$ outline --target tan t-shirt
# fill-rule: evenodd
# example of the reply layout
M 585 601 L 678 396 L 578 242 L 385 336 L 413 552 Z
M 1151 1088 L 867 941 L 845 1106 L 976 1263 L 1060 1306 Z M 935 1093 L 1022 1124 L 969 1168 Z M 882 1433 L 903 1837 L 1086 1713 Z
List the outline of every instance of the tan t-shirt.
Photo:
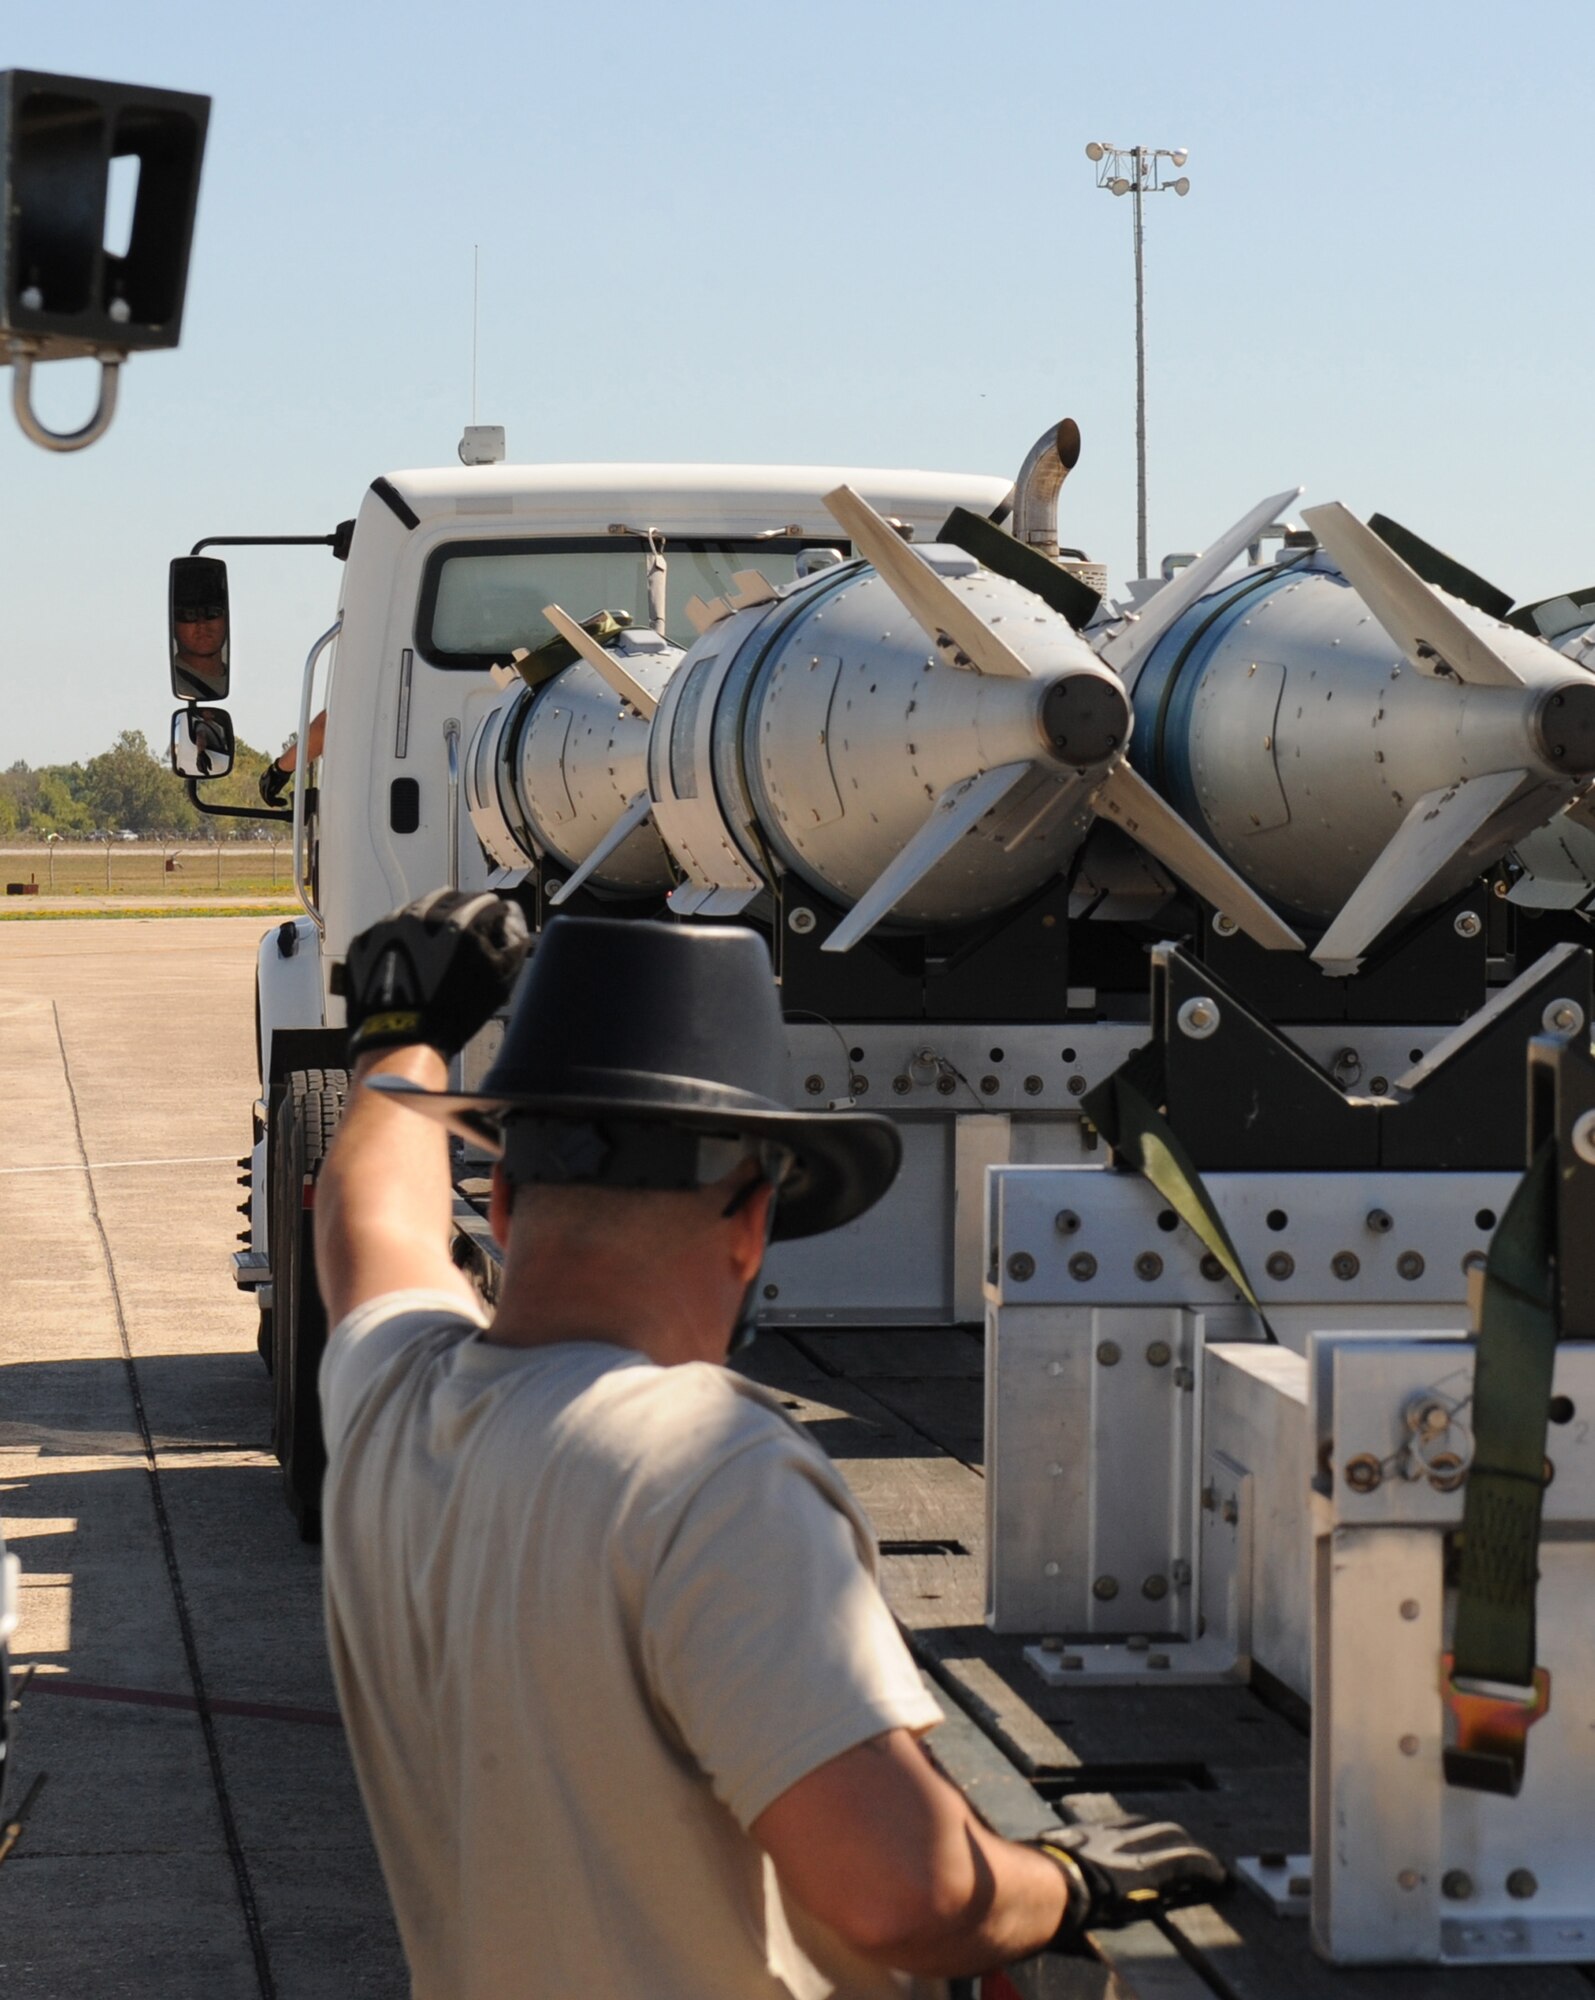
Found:
M 419 2000 L 497 2000 L 594 1994 L 610 2000 L 808 2000 L 914 1992 L 910 1982 L 871 1966 L 782 1898 L 772 1867 L 745 1829 L 784 1790 L 829 1759 L 895 1726 L 923 1731 L 940 1719 L 874 1582 L 874 1538 L 833 1467 L 763 1389 L 707 1363 L 664 1369 L 621 1347 L 583 1342 L 532 1349 L 492 1346 L 449 1295 L 410 1291 L 368 1302 L 334 1330 L 322 1366 L 321 1389 L 330 1462 L 324 1499 L 326 1601 L 332 1655 L 355 1762 Z

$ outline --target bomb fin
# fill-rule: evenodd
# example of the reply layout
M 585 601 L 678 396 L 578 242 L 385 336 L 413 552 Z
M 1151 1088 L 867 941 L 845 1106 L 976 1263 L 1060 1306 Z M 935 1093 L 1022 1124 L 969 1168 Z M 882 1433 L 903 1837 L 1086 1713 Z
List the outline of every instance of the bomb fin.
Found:
M 859 494 L 845 484 L 825 496 L 825 505 L 851 540 L 855 553 L 863 556 L 950 663 L 982 674 L 1006 678 L 1029 679 L 1031 669 L 950 585 L 924 562 Z
M 1207 593 L 1242 552 L 1298 498 L 1303 489 L 1296 486 L 1262 502 L 1146 600 L 1132 621 L 1099 647 L 1099 656 L 1119 673 L 1131 690 L 1148 655 L 1176 620 L 1199 598 Z
M 589 634 L 557 604 L 548 604 L 542 614 L 554 628 L 603 679 L 618 696 L 633 707 L 645 720 L 652 720 L 658 705 L 656 697 L 628 670 L 624 663 Z
M 1093 796 L 1093 810 L 1125 831 L 1156 860 L 1265 949 L 1304 951 L 1304 942 L 1241 877 L 1126 761 L 1114 768 Z
M 621 816 L 565 882 L 548 899 L 552 906 L 560 905 L 579 889 L 649 817 L 652 809 L 650 793 L 645 789 L 633 798 Z
M 1305 511 L 1303 518 L 1382 628 L 1421 673 L 1474 685 L 1522 687 L 1522 677 L 1487 637 L 1410 567 L 1381 537 L 1354 516 L 1344 505 L 1335 501 Z
M 1525 770 L 1490 773 L 1424 794 L 1415 801 L 1395 833 L 1310 955 L 1327 971 L 1339 975 L 1355 971 L 1378 938 L 1470 843 L 1531 775 Z
M 869 887 L 821 946 L 823 953 L 846 952 L 890 913 L 897 903 L 955 847 L 958 841 L 1036 767 L 1031 762 L 1021 761 L 999 766 L 951 785 L 937 798 L 929 818 Z

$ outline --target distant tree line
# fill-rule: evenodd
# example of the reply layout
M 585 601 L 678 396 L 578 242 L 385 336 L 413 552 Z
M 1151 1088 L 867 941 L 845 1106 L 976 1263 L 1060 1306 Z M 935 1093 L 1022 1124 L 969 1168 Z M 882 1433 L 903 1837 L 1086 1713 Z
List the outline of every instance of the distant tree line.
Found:
M 84 762 L 33 767 L 20 760 L 0 774 L 0 839 L 80 838 L 98 831 L 128 830 L 148 838 L 181 838 L 223 824 L 205 819 L 188 801 L 184 782 L 152 751 L 142 731 L 124 730 L 110 748 Z M 226 779 L 205 782 L 204 797 L 219 804 L 259 806 L 258 779 L 270 756 L 237 740 L 233 771 Z

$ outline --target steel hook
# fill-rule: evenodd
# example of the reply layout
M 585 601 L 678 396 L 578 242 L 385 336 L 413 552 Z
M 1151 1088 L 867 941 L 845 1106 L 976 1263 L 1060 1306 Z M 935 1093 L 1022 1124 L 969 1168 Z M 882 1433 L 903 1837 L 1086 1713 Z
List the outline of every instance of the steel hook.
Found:
M 32 407 L 31 393 L 35 351 L 27 342 L 11 341 L 7 357 L 13 367 L 12 406 L 17 423 L 27 437 L 42 448 L 56 452 L 71 452 L 92 445 L 108 431 L 116 412 L 120 367 L 126 355 L 114 350 L 101 350 L 97 357 L 101 366 L 98 404 L 86 424 L 71 432 L 55 432 L 42 423 Z

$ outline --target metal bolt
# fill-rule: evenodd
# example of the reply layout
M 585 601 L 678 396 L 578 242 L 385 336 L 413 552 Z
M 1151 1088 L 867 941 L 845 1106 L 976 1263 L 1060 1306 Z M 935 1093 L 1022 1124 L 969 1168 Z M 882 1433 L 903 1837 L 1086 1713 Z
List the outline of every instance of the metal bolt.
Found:
M 1151 1282 L 1160 1277 L 1163 1271 L 1163 1261 L 1160 1255 L 1151 1251 L 1141 1253 L 1136 1259 L 1134 1268 L 1138 1277 L 1145 1281 Z
M 1422 1277 L 1425 1269 L 1425 1261 L 1421 1254 L 1415 1251 L 1409 1250 L 1401 1253 L 1397 1260 L 1397 1273 L 1404 1280 L 1412 1281 Z
M 982 1077 L 979 1088 L 982 1094 L 990 1096 L 997 1093 L 1000 1087 L 999 1080 L 996 1076 L 988 1074 Z
M 1117 1365 L 1121 1358 L 1122 1351 L 1117 1343 L 1110 1340 L 1103 1340 L 1096 1349 L 1096 1361 L 1104 1367 Z
M 1080 1096 L 1085 1093 L 1087 1086 L 1087 1080 L 1084 1075 L 1076 1073 L 1069 1076 L 1066 1083 L 1066 1089 L 1071 1096 Z
M 1393 1226 L 1393 1219 L 1388 1211 L 1378 1208 L 1368 1210 L 1365 1220 L 1367 1228 L 1375 1234 L 1387 1234 Z
M 1564 998 L 1553 1000 L 1547 1004 L 1542 1017 L 1543 1026 L 1548 1034 L 1570 1040 L 1584 1025 L 1585 1016 L 1582 1007 L 1575 1001 Z
M 1334 1078 L 1344 1088 L 1356 1083 L 1361 1078 L 1362 1066 L 1359 1052 L 1355 1048 L 1347 1047 L 1341 1049 L 1334 1057 L 1331 1067 Z
M 1097 1270 L 1097 1260 L 1090 1252 L 1079 1252 L 1070 1258 L 1068 1267 L 1071 1277 L 1080 1282 L 1086 1282 L 1095 1277 Z
M 1165 1670 L 1171 1667 L 1171 1659 L 1168 1653 L 1149 1653 L 1147 1664 L 1150 1669 L 1157 1670 Z
M 1032 1278 L 1036 1269 L 1034 1257 L 1030 1254 L 1022 1251 L 1012 1254 L 1007 1261 L 1008 1276 L 1017 1282 L 1025 1282 Z
M 1139 1653 L 1144 1653 L 1149 1649 L 1150 1639 L 1144 1635 L 1129 1635 L 1125 1641 L 1126 1650 Z
M 1403 1620 L 1410 1622 L 1416 1621 L 1420 1615 L 1421 1608 L 1417 1600 L 1408 1598 L 1402 1601 L 1400 1607 L 1400 1614 Z
M 1050 1578 L 1059 1575 L 1061 1566 L 1055 1559 L 1044 1564 L 1044 1575 Z
M 1447 1900 L 1462 1901 L 1470 1900 L 1475 1890 L 1471 1876 L 1464 1870 L 1454 1869 L 1446 1871 L 1441 1880 L 1441 1893 Z
M 945 1096 L 953 1094 L 956 1087 L 956 1080 L 952 1075 L 944 1074 L 938 1077 L 935 1087 L 938 1093 Z
M 1288 1885 L 1288 1893 L 1293 1897 L 1301 1898 L 1311 1895 L 1311 1877 L 1303 1875 L 1294 1875 L 1289 1878 Z
M 1182 1391 L 1190 1391 L 1194 1386 L 1194 1371 L 1187 1366 L 1181 1365 L 1174 1369 L 1172 1379 L 1176 1388 Z
M 1058 1234 L 1067 1236 L 1078 1232 L 1081 1226 L 1081 1219 L 1075 1211 L 1065 1209 L 1058 1212 L 1055 1217 L 1055 1228 Z
M 1111 1575 L 1104 1574 L 1095 1579 L 1092 1587 L 1094 1597 L 1105 1602 L 1111 1600 L 1117 1596 L 1119 1588 L 1118 1580 Z
M 1356 1255 L 1348 1250 L 1336 1253 L 1332 1259 L 1331 1266 L 1334 1275 L 1338 1280 L 1347 1281 L 1355 1279 L 1360 1271 L 1360 1261 Z
M 1043 1089 L 1043 1079 L 1038 1075 L 1032 1074 L 1025 1077 L 1023 1087 L 1026 1094 L 1034 1096 L 1040 1094 Z
M 1518 1868 L 1510 1872 L 1506 1879 L 1506 1888 L 1509 1895 L 1515 1899 L 1526 1900 L 1535 1896 L 1539 1886 L 1535 1875 L 1527 1868 Z
M 1225 1499 L 1222 1506 L 1222 1518 L 1226 1524 L 1235 1525 L 1238 1521 L 1239 1509 L 1237 1499 L 1232 1496 Z
M 1404 1891 L 1412 1891 L 1417 1889 L 1421 1880 L 1420 1872 L 1411 1868 L 1400 1871 L 1397 1878 L 1398 1886 Z
M 1065 1642 L 1061 1636 L 1049 1635 L 1042 1638 L 1040 1642 L 1041 1650 L 1051 1655 L 1063 1652 Z
M 1171 1577 L 1176 1587 L 1187 1587 L 1192 1579 L 1191 1564 L 1186 1559 L 1178 1558 L 1171 1563 Z
M 1344 1474 L 1347 1485 L 1356 1493 L 1371 1493 L 1382 1483 L 1383 1471 L 1379 1460 L 1369 1453 L 1362 1453 L 1347 1461 Z
M 1586 1164 L 1595 1164 L 1595 1110 L 1583 1114 L 1575 1121 L 1571 1135 L 1573 1149 L 1577 1157 Z
M 1215 1485 L 1210 1481 L 1202 1487 L 1200 1499 L 1202 1508 L 1206 1511 L 1214 1511 L 1217 1506 L 1217 1490 Z
M 779 1296 L 779 1285 L 770 1282 L 763 1287 L 763 1295 L 766 1300 L 773 1300 Z
M 1218 1028 L 1221 1018 L 1220 1008 L 1210 996 L 1195 996 L 1183 1003 L 1177 1011 L 1176 1020 L 1181 1031 L 1191 1039 L 1204 1039 L 1210 1037 Z
M 1224 1269 L 1219 1259 L 1210 1253 L 1203 1255 L 1200 1264 L 1200 1273 L 1206 1279 L 1213 1282 L 1221 1281 L 1225 1275 Z
M 1413 1757 L 1418 1754 L 1420 1746 L 1419 1738 L 1415 1735 L 1405 1734 L 1399 1740 L 1399 1749 L 1404 1756 Z
M 1483 929 L 1482 919 L 1475 911 L 1465 910 L 1456 915 L 1453 927 L 1456 934 L 1461 938 L 1470 939 L 1477 937 Z
M 825 1086 L 824 1077 L 818 1073 L 812 1073 L 805 1078 L 805 1091 L 811 1095 L 818 1095 L 823 1093 Z
M 853 1073 L 849 1079 L 850 1094 L 855 1097 L 865 1095 L 870 1087 L 868 1077 L 860 1073 Z
M 1083 1657 L 1078 1654 L 1064 1654 L 1059 1663 L 1063 1669 L 1077 1671 L 1082 1669 L 1084 1664 Z
M 1385 1077 L 1377 1075 L 1370 1079 L 1369 1084 L 1370 1094 L 1376 1097 L 1382 1097 L 1388 1093 L 1388 1081 Z
M 1145 1351 L 1145 1358 L 1150 1365 L 1156 1368 L 1161 1368 L 1167 1366 L 1172 1357 L 1172 1350 L 1168 1342 L 1160 1340 L 1149 1343 Z
M 1168 1582 L 1166 1577 L 1160 1574 L 1150 1574 L 1143 1580 L 1142 1595 L 1149 1600 L 1158 1601 L 1164 1598 L 1168 1591 Z
M 790 911 L 787 918 L 789 929 L 799 935 L 806 935 L 816 928 L 817 918 L 813 910 L 804 906 L 797 906 Z
M 1236 920 L 1221 912 L 1214 915 L 1213 922 L 1213 929 L 1218 936 L 1229 937 L 1237 934 L 1238 926 Z
M 1273 1253 L 1266 1259 L 1265 1268 L 1268 1276 L 1277 1280 L 1286 1280 L 1293 1276 L 1295 1266 L 1294 1259 L 1288 1252 L 1278 1251 Z
M 899 1074 L 893 1078 L 892 1088 L 894 1092 L 900 1095 L 908 1093 L 911 1087 L 911 1080 L 907 1075 Z

